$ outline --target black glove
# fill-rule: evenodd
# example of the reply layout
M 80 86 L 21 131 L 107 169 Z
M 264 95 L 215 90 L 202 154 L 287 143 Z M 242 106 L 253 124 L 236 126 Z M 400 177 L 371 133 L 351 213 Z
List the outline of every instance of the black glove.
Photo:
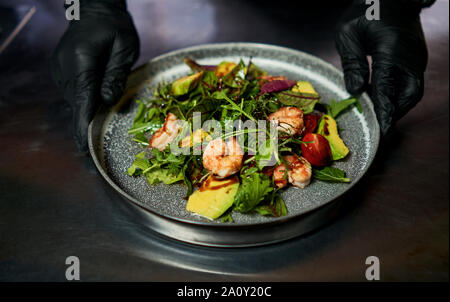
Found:
M 372 99 L 382 135 L 386 135 L 395 123 L 419 102 L 423 95 L 424 85 L 424 72 L 426 67 L 428 55 L 419 15 L 422 7 L 426 1 L 414 0 L 380 0 L 380 20 L 368 20 L 365 14 L 366 10 L 371 5 L 354 5 L 353 10 L 353 17 L 347 22 L 342 24 L 336 35 L 336 45 L 341 58 L 346 88 L 352 95 L 357 95 L 367 90 Z M 371 55 L 373 61 L 370 87 L 369 82 L 370 72 L 366 55 Z
M 139 54 L 139 39 L 131 17 L 127 11 L 125 0 L 86 0 L 80 2 L 80 20 L 72 20 L 56 48 L 51 59 L 51 72 L 54 79 L 63 90 L 64 98 L 71 105 L 73 112 L 73 118 L 74 136 L 78 150 L 85 153 L 88 149 L 87 142 L 87 132 L 88 126 L 100 104 L 113 105 L 119 100 L 125 87 L 127 77 Z

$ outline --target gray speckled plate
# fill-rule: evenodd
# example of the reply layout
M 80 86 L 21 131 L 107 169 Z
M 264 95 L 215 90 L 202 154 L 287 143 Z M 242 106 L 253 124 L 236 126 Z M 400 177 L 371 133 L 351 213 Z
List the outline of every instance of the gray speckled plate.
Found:
M 176 51 L 157 57 L 133 71 L 129 78 L 126 92 L 119 104 L 112 108 L 103 108 L 96 116 L 89 129 L 90 151 L 96 165 L 102 175 L 122 196 L 143 208 L 147 209 L 150 216 L 154 215 L 166 221 L 175 223 L 179 226 L 185 224 L 208 228 L 214 230 L 214 225 L 223 227 L 262 226 L 298 218 L 308 212 L 326 205 L 355 185 L 367 170 L 375 155 L 379 139 L 379 129 L 371 101 L 365 93 L 360 99 L 364 113 L 359 113 L 355 108 L 340 115 L 337 120 L 341 136 L 351 152 L 346 159 L 333 164 L 346 171 L 348 177 L 353 181 L 349 184 L 341 183 L 328 183 L 315 180 L 304 189 L 291 187 L 283 194 L 288 210 L 288 216 L 279 218 L 264 217 L 259 215 L 233 213 L 234 223 L 223 224 L 218 221 L 210 221 L 185 210 L 186 201 L 184 198 L 186 190 L 183 184 L 150 186 L 143 177 L 135 178 L 126 175 L 127 168 L 132 164 L 135 155 L 143 149 L 130 140 L 126 130 L 130 128 L 137 107 L 135 99 L 152 95 L 154 87 L 161 81 L 171 81 L 190 72 L 189 68 L 182 62 L 187 55 L 202 64 L 214 65 L 226 60 L 238 62 L 242 58 L 246 64 L 251 56 L 255 64 L 274 75 L 282 75 L 294 80 L 305 80 L 311 82 L 321 96 L 321 101 L 328 102 L 332 99 L 339 100 L 350 97 L 344 87 L 342 73 L 334 67 L 318 58 L 299 51 L 276 46 L 248 43 L 227 43 L 221 44 L 202 45 Z M 203 240 L 193 239 L 182 231 L 171 237 L 190 242 L 211 245 L 234 245 L 226 242 L 215 244 Z M 244 241 L 237 245 L 246 245 Z

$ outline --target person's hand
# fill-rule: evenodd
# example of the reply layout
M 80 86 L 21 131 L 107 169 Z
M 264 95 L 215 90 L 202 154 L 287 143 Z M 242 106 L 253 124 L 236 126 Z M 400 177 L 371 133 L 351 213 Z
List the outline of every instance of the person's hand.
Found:
M 386 0 L 380 2 L 380 20 L 367 20 L 365 13 L 343 24 L 338 31 L 336 37 L 336 44 L 338 52 L 341 57 L 345 83 L 347 89 L 352 95 L 357 95 L 367 90 L 372 99 L 382 135 L 387 134 L 397 120 L 403 116 L 417 104 L 423 96 L 424 84 L 424 72 L 426 67 L 428 55 L 419 15 L 421 7 L 415 7 L 406 1 Z M 370 74 L 367 56 L 372 55 L 372 73 Z
M 100 104 L 113 105 L 119 100 L 125 87 L 127 77 L 139 54 L 139 39 L 131 17 L 126 9 L 126 4 L 124 0 L 92 0 L 88 1 L 80 1 L 80 20 L 72 20 L 51 57 L 51 72 L 54 79 L 63 90 L 64 98 L 71 105 L 73 113 L 73 126 L 74 136 L 77 147 L 80 152 L 86 152 L 88 148 L 87 143 L 87 134 L 88 126 Z

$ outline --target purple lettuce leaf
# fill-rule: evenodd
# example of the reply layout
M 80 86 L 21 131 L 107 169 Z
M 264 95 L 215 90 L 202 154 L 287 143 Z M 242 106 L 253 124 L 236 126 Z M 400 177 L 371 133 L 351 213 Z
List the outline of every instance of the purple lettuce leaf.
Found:
M 286 90 L 290 88 L 296 84 L 298 82 L 291 80 L 274 80 L 276 81 L 272 81 L 265 83 L 261 86 L 260 95 L 264 94 L 265 93 L 271 93 Z

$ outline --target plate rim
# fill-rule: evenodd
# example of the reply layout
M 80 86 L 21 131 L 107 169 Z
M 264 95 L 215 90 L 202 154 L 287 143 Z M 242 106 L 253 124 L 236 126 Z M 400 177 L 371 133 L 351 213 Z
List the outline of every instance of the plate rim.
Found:
M 379 147 L 380 135 L 380 129 L 376 117 L 372 100 L 365 91 L 361 96 L 365 96 L 369 101 L 367 104 L 375 116 L 374 143 L 374 152 L 369 155 L 367 164 L 360 175 L 356 179 L 352 181 L 344 191 L 335 196 L 330 200 L 316 207 L 311 208 L 301 213 L 290 216 L 286 216 L 274 218 L 268 221 L 242 224 L 243 223 L 219 223 L 211 221 L 197 221 L 165 214 L 146 207 L 137 199 L 131 196 L 122 189 L 112 180 L 104 169 L 98 157 L 97 156 L 93 140 L 93 124 L 99 113 L 104 108 L 103 104 L 88 126 L 88 140 L 89 152 L 97 169 L 105 180 L 123 197 L 129 201 L 150 213 L 175 222 L 205 227 L 220 228 L 249 228 L 257 226 L 268 226 L 283 223 L 292 219 L 296 219 L 326 206 L 340 198 L 355 186 L 367 172 L 373 163 L 374 159 Z M 283 46 L 262 43 L 248 42 L 222 42 L 218 43 L 211 43 L 195 45 L 170 51 L 159 55 L 138 66 L 129 73 L 128 77 L 156 61 L 184 52 L 216 48 L 247 47 L 286 51 L 296 55 L 320 61 L 320 63 L 333 70 L 343 77 L 343 72 L 335 66 L 319 57 L 313 55 L 299 50 Z M 109 110 L 117 106 L 120 106 L 123 100 L 121 100 L 114 106 L 109 108 Z

